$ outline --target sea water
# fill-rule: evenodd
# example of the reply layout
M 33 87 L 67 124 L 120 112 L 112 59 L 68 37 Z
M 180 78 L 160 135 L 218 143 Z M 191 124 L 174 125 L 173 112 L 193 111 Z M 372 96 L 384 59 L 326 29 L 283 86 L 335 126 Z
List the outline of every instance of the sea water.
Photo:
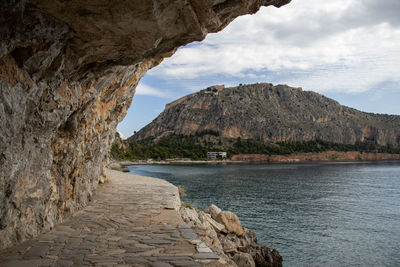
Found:
M 231 211 L 237 214 L 243 226 L 251 229 L 256 233 L 259 243 L 278 250 L 283 257 L 283 266 L 400 266 L 400 162 L 372 163 L 323 163 L 301 164 L 228 164 L 174 165 L 138 165 L 128 167 L 133 174 L 162 178 L 176 185 L 182 185 L 187 191 L 187 195 L 181 199 L 203 209 L 212 203 L 223 209 Z

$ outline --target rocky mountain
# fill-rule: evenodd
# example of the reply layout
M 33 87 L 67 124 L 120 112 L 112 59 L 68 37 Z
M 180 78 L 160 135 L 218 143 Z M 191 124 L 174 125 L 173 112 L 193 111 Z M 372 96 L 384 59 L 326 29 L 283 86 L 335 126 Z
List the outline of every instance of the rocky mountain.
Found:
M 128 140 L 137 141 L 154 137 L 158 140 L 162 137 L 173 135 L 192 135 L 217 136 L 221 139 L 253 139 L 266 143 L 289 142 L 303 142 L 316 140 L 344 144 L 354 144 L 358 141 L 373 141 L 381 145 L 392 145 L 398 147 L 400 143 L 400 116 L 366 113 L 341 105 L 336 101 L 317 93 L 283 85 L 274 85 L 267 83 L 254 84 L 228 88 L 221 86 L 213 86 L 199 92 L 186 96 L 166 105 L 165 109 L 157 118 L 134 135 Z

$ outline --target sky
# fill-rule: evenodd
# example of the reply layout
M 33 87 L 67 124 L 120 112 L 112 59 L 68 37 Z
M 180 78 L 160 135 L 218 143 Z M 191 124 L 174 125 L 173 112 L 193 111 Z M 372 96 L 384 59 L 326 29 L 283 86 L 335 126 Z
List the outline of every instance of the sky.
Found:
M 131 106 L 125 119 L 116 128 L 125 139 L 152 121 L 163 111 L 166 104 L 178 98 L 216 84 L 224 84 L 228 86 L 265 82 L 276 84 L 285 84 L 321 93 L 338 101 L 342 104 L 367 112 L 393 114 L 400 114 L 400 0 L 332 0 L 328 1 L 314 0 L 292 0 L 291 3 L 280 8 L 264 7 L 256 14 L 239 17 L 219 33 L 210 34 L 201 42 L 195 42 L 180 48 L 171 58 L 167 58 L 158 66 L 148 72 L 139 83 Z

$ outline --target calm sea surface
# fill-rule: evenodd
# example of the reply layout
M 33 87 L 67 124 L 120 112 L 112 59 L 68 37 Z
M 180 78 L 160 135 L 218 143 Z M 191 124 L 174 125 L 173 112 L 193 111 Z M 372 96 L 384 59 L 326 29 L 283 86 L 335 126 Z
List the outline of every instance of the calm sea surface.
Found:
M 232 211 L 238 215 L 242 224 L 256 232 L 260 243 L 277 249 L 283 257 L 285 266 L 400 266 L 400 163 L 330 163 L 257 165 L 241 164 L 167 165 L 142 165 L 129 167 L 133 174 L 163 178 L 176 185 L 183 185 L 187 190 L 187 196 L 181 199 L 203 209 L 211 204 L 215 204 L 224 210 Z

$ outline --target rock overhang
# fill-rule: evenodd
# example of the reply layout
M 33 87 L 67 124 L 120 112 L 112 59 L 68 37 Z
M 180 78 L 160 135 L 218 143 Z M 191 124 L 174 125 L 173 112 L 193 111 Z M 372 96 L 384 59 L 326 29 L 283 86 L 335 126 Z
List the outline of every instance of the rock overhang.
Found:
M 287 0 L 228 0 L 224 1 L 206 0 L 183 1 L 179 0 L 140 0 L 136 1 L 80 0 L 65 1 L 61 0 L 13 0 L 0 3 L 0 118 L 0 237 L 0 249 L 36 236 L 41 232 L 48 230 L 77 210 L 85 206 L 90 199 L 103 171 L 118 122 L 123 118 L 132 100 L 137 84 L 146 71 L 160 63 L 164 57 L 172 55 L 179 46 L 204 39 L 207 33 L 219 31 L 240 15 L 255 13 L 262 6 L 274 5 L 279 6 L 291 2 Z

